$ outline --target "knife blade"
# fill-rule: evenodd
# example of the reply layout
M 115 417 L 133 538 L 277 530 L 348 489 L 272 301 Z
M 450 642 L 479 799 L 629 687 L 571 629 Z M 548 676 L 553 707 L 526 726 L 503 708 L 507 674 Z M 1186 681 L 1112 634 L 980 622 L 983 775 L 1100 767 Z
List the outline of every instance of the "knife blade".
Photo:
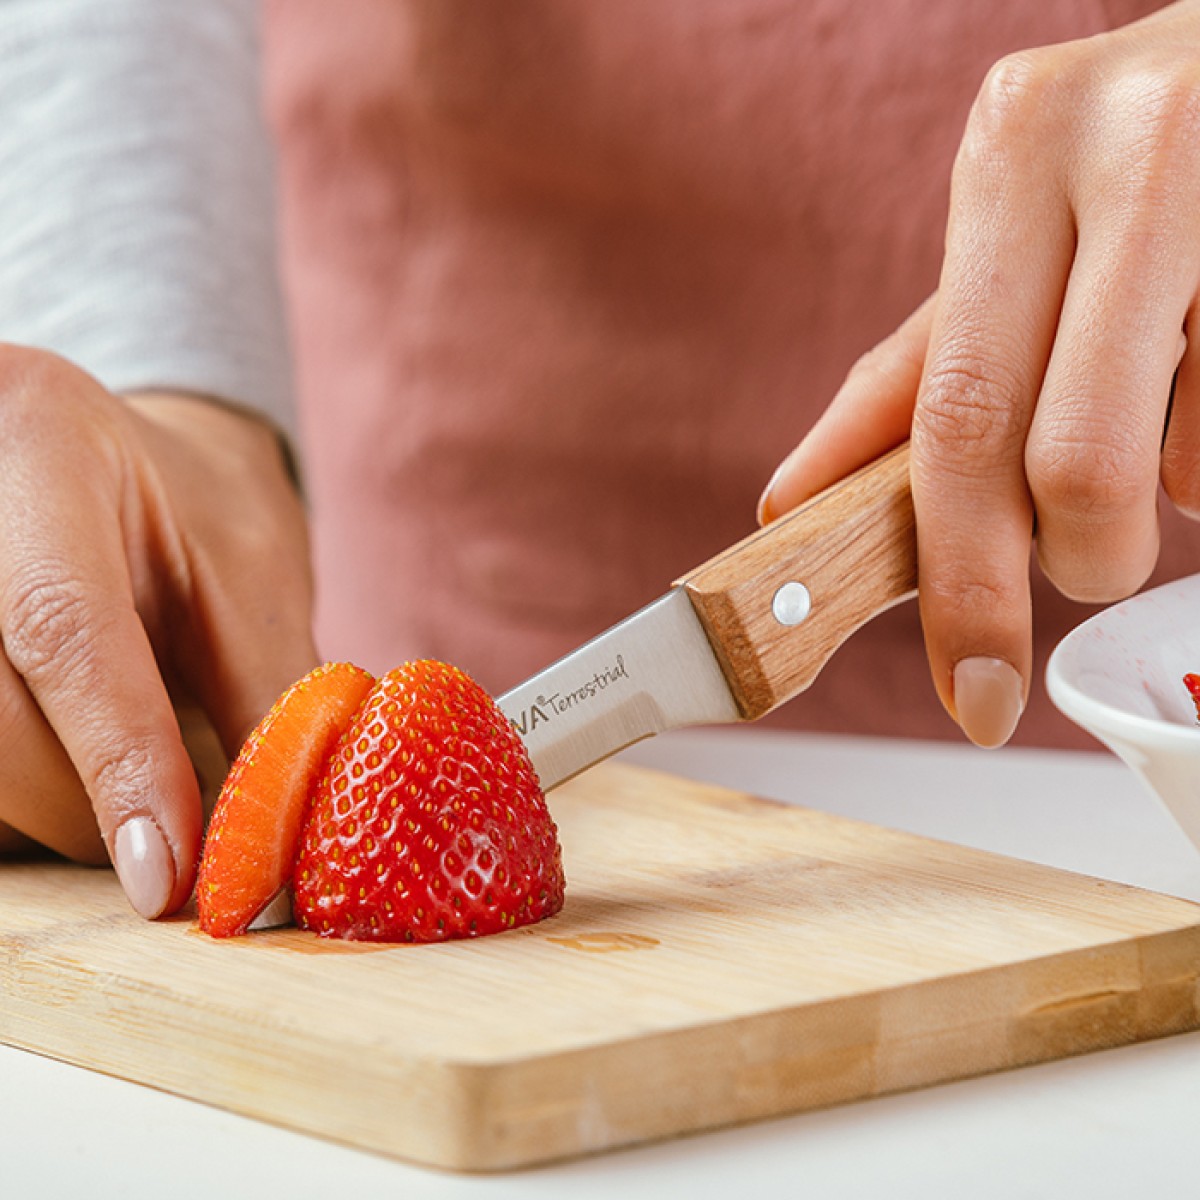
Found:
M 522 736 L 543 787 L 547 791 L 630 744 L 670 729 L 759 719 L 809 686 L 834 651 L 866 621 L 916 593 L 917 581 L 916 537 L 909 478 L 909 453 L 907 443 L 721 553 L 676 582 L 666 594 L 501 696 L 497 703 Z

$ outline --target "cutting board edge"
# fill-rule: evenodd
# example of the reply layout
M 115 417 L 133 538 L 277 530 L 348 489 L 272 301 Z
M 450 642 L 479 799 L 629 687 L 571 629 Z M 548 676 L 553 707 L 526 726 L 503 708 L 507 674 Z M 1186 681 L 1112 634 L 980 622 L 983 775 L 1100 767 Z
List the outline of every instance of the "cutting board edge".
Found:
M 491 1146 L 469 1144 L 455 1162 L 432 1164 L 472 1173 L 514 1170 L 842 1104 L 1000 1072 L 1200 1030 L 1200 924 L 1188 924 L 1131 942 L 1127 939 L 1056 955 L 951 975 L 900 988 L 865 991 L 852 997 L 784 1007 L 695 1027 L 622 1040 L 559 1054 L 477 1067 L 483 1086 L 495 1081 L 506 1091 L 523 1075 L 540 1108 L 553 1113 L 554 1101 L 547 1102 L 547 1073 L 578 1077 L 583 1062 L 606 1056 L 644 1068 L 649 1051 L 685 1065 L 695 1077 L 678 1079 L 669 1091 L 695 1102 L 722 1072 L 731 1076 L 747 1063 L 729 1065 L 726 1045 L 714 1070 L 704 1043 L 716 1035 L 747 1034 L 749 1047 L 774 1066 L 787 1057 L 761 1046 L 763 1024 L 786 1034 L 788 1025 L 811 1017 L 819 1027 L 824 1016 L 832 1017 L 844 1034 L 847 1007 L 858 1010 L 858 1017 L 886 1022 L 889 997 L 901 999 L 905 1007 L 922 1001 L 937 1005 L 938 994 L 976 985 L 997 990 L 1030 966 L 1045 965 L 1046 994 L 1027 997 L 1020 1011 L 947 1029 L 942 1027 L 924 1038 L 868 1042 L 876 1051 L 869 1087 L 856 1085 L 856 1050 L 864 1043 L 829 1047 L 828 1060 L 841 1060 L 849 1086 L 798 1097 L 794 1091 L 804 1086 L 803 1071 L 793 1071 L 785 1082 L 786 1096 L 766 1089 L 759 1104 L 751 1110 L 681 1119 L 678 1110 L 665 1110 L 656 1129 L 651 1123 L 601 1139 L 558 1141 L 544 1128 L 533 1129 L 528 1147 L 515 1153 L 502 1136 Z M 1162 978 L 1142 979 L 1138 986 L 1112 986 L 1112 971 L 1151 969 Z M 510 1098 L 501 1093 L 480 1105 L 484 1113 L 512 1113 Z M 919 1079 L 912 1074 L 913 1059 L 938 1064 Z M 999 1061 L 982 1063 L 999 1039 L 1005 1052 Z M 595 1113 L 585 1114 L 584 1124 L 594 1131 L 602 1126 Z M 668 1043 L 700 1043 L 682 1054 Z M 1072 990 L 1064 996 L 1060 984 L 1069 978 Z
M 996 1011 L 984 1019 L 932 1029 L 925 1037 L 888 1038 L 888 1025 L 900 1023 L 888 1004 L 938 1006 L 1003 994 L 1007 982 L 1039 959 L 964 972 L 912 985 L 773 1009 L 665 1032 L 657 1031 L 565 1051 L 486 1061 L 369 1054 L 365 1045 L 350 1088 L 330 1064 L 345 1065 L 345 1045 L 310 1040 L 311 1058 L 285 1060 L 290 1071 L 262 1074 L 250 1092 L 243 1082 L 255 1072 L 242 1045 L 228 1045 L 228 1074 L 213 1073 L 212 1041 L 194 1030 L 194 1055 L 179 1055 L 179 1043 L 166 1035 L 155 1064 L 174 1061 L 174 1070 L 149 1068 L 94 1040 L 106 1027 L 102 1014 L 84 1015 L 79 1034 L 91 1033 L 88 1057 L 70 1050 L 70 1033 L 37 1037 L 39 1001 L 6 986 L 0 1041 L 270 1123 L 425 1166 L 475 1174 L 508 1171 L 904 1091 L 1200 1029 L 1200 925 L 1187 925 L 1129 942 L 1123 939 L 1045 959 L 1047 991 L 1025 998 L 1020 1012 Z M 100 996 L 106 1008 L 121 1004 L 126 1019 L 159 1014 L 152 1005 L 143 1013 L 118 991 Z M 307 1115 L 332 1100 L 345 1125 L 320 1127 Z M 824 1035 L 828 1042 L 816 1052 L 795 1054 L 796 1043 Z M 656 1086 L 648 1089 L 639 1080 L 648 1068 L 656 1071 Z M 1134 957 L 1142 977 L 1136 988 L 1127 973 Z M 27 1035 L 12 1027 L 27 1007 Z M 570 1082 L 588 1080 L 590 1091 L 571 1093 Z M 913 1063 L 927 1064 L 924 1075 L 914 1077 Z M 1113 986 L 1114 970 L 1127 986 Z M 1064 977 L 1075 990 L 1062 995 Z M 1081 1025 L 1079 1008 L 1092 1008 Z

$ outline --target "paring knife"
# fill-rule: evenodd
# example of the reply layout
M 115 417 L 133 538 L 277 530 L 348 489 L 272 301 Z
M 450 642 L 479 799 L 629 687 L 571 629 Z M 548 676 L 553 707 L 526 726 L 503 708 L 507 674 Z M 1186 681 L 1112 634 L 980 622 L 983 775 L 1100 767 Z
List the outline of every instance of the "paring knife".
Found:
M 663 596 L 504 695 L 497 703 L 521 734 L 546 792 L 630 744 L 661 732 L 691 725 L 749 721 L 763 716 L 808 687 L 837 647 L 872 617 L 915 594 L 917 582 L 916 544 L 907 443 L 733 546 L 682 578 Z M 290 898 L 286 889 L 250 924 L 253 929 L 271 928 L 291 920 Z
M 809 686 L 833 652 L 866 621 L 914 594 L 918 583 L 915 529 L 909 479 L 909 453 L 907 443 L 721 553 L 678 581 L 665 595 L 502 696 L 497 703 L 521 734 L 546 791 L 630 744 L 668 730 L 691 725 L 749 721 L 762 717 Z

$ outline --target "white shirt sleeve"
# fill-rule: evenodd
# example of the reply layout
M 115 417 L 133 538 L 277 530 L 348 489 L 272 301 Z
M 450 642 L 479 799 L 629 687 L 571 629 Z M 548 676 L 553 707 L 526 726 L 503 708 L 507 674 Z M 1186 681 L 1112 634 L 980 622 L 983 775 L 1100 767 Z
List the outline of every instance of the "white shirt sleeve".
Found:
M 164 388 L 205 394 L 258 410 L 294 436 L 288 354 L 276 256 L 272 152 L 261 104 L 258 12 L 255 0 L 0 0 L 0 340 L 49 348 L 90 371 L 114 392 Z

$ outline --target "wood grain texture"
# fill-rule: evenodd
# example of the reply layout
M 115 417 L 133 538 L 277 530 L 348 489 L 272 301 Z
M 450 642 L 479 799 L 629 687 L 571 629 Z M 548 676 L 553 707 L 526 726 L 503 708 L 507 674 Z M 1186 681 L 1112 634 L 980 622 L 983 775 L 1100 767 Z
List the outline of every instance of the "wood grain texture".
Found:
M 917 579 L 915 524 L 909 480 L 909 449 L 907 443 L 707 562 L 679 581 L 685 587 L 726 674 L 743 720 L 755 720 L 809 686 L 834 651 L 857 629 L 884 610 L 916 593 Z M 812 599 L 812 611 L 800 625 L 781 625 L 772 614 L 772 600 L 779 587 L 790 580 L 805 584 Z
M 132 916 L 109 872 L 43 862 L 0 867 L 0 1040 L 241 1112 L 415 1161 L 464 1171 L 508 1168 L 1050 1059 L 1195 1028 L 1200 960 L 1200 905 L 611 764 L 583 775 L 550 797 L 562 830 L 569 883 L 567 908 L 554 920 L 480 941 L 429 947 L 383 947 L 327 942 L 290 928 L 214 943 L 185 918 L 151 925 Z

